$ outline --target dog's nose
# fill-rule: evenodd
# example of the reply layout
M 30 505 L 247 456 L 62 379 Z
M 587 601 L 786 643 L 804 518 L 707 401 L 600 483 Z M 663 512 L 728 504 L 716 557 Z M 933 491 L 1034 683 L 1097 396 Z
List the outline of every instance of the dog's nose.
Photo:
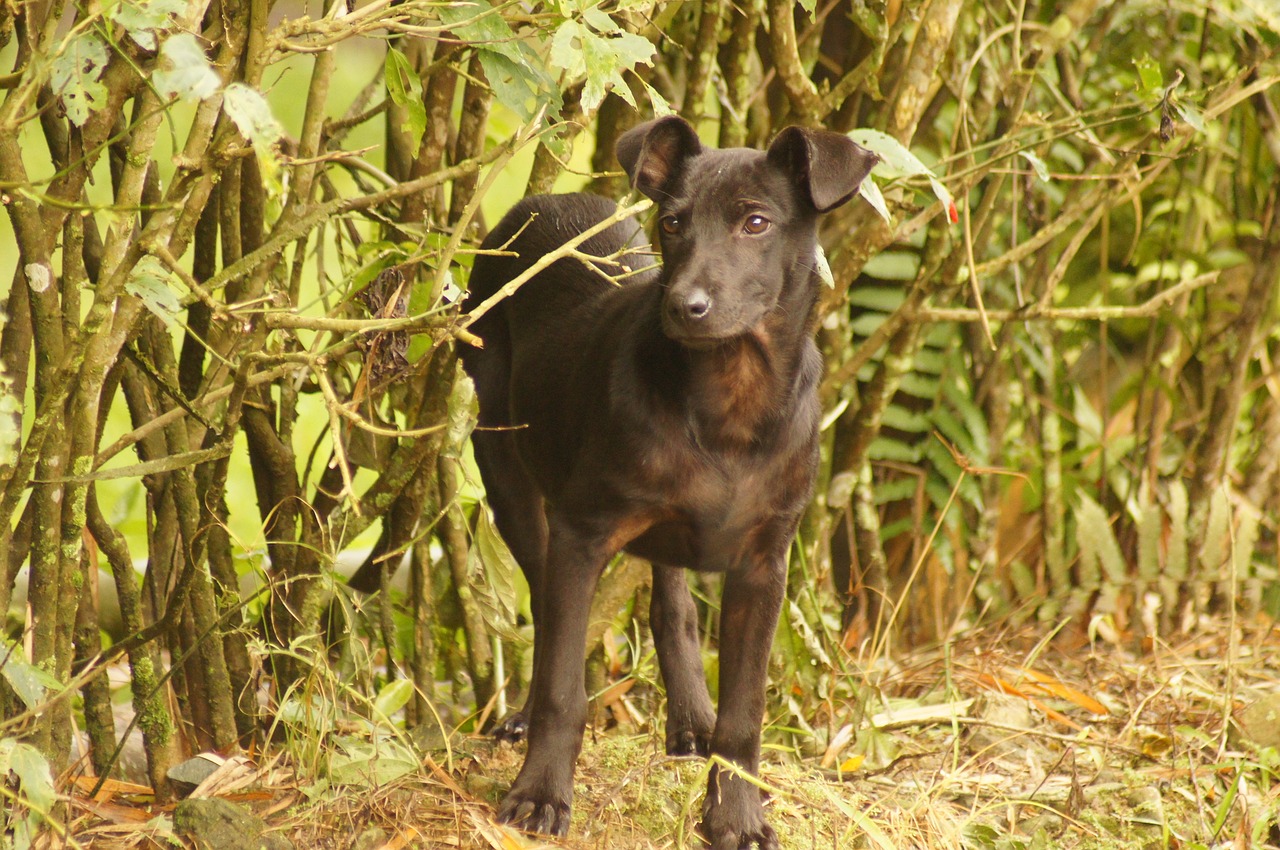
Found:
M 680 298 L 672 299 L 670 306 L 674 318 L 686 321 L 696 321 L 705 317 L 709 312 L 711 305 L 711 298 L 708 292 L 701 288 L 695 288 Z

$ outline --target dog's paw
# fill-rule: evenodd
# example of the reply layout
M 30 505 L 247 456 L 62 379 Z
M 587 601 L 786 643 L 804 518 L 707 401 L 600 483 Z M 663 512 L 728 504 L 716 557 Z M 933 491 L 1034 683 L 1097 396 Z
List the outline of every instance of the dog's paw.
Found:
M 521 742 L 527 738 L 528 730 L 528 722 L 523 712 L 514 712 L 506 717 L 492 729 L 490 734 L 497 740 L 513 744 Z
M 760 850 L 780 850 L 780 844 L 775 831 L 765 823 L 759 831 L 753 834 L 748 834 L 731 831 L 715 836 L 707 834 L 703 825 L 699 826 L 699 833 L 704 843 L 712 850 Z
M 569 829 L 571 805 L 570 801 L 555 794 L 537 793 L 525 793 L 513 788 L 498 807 L 497 818 L 500 822 L 508 823 L 522 830 L 554 836 L 565 836 Z
M 713 850 L 779 850 L 780 846 L 777 834 L 765 819 L 763 802 L 764 796 L 759 788 L 739 777 L 729 775 L 713 767 L 703 809 L 703 818 L 697 829 L 703 841 Z
M 671 756 L 697 756 L 705 758 L 709 755 L 710 747 L 710 731 L 702 732 L 689 729 L 677 729 L 668 731 L 666 738 L 666 753 Z
M 693 698 L 682 700 L 669 698 L 666 726 L 666 752 L 672 756 L 699 756 L 705 758 L 710 755 L 710 744 L 716 720 L 716 712 L 704 695 L 701 699 Z
M 715 836 L 708 835 L 700 825 L 700 835 L 710 850 L 773 850 L 779 850 L 780 846 L 776 832 L 766 823 L 759 832 L 752 834 L 744 834 L 731 831 Z

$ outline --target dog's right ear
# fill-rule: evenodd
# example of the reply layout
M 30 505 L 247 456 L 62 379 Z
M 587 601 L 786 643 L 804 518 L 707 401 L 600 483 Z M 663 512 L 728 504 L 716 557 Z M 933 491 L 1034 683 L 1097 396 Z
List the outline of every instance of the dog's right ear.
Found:
M 854 142 L 841 133 L 791 126 L 780 132 L 768 148 L 768 159 L 791 173 L 800 184 L 807 188 L 810 201 L 819 213 L 825 213 L 843 204 L 852 198 L 879 159 L 878 155 Z
M 617 142 L 615 151 L 618 161 L 629 176 L 632 186 L 648 197 L 658 201 L 668 193 L 668 188 L 680 174 L 686 161 L 702 151 L 702 146 L 692 126 L 680 116 L 670 115 L 643 123 L 624 133 Z

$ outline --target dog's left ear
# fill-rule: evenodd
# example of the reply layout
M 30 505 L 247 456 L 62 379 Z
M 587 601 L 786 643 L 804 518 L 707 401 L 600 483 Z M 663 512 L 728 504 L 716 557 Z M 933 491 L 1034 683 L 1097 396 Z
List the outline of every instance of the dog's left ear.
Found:
M 792 173 L 798 182 L 807 187 L 809 198 L 817 211 L 823 213 L 835 208 L 850 200 L 879 159 L 877 155 L 857 144 L 843 134 L 822 130 L 815 130 L 792 126 L 785 129 L 773 140 L 768 150 L 768 160 Z
M 631 180 L 633 186 L 648 197 L 658 200 L 668 192 L 668 188 L 682 173 L 687 160 L 701 152 L 702 147 L 695 130 L 688 122 L 678 116 L 670 115 L 643 123 L 624 133 L 618 140 L 615 151 L 618 160 Z

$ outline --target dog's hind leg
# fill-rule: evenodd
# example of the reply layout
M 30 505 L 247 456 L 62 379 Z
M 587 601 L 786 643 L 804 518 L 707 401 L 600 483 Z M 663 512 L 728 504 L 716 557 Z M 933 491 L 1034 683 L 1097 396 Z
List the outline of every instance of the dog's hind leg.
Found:
M 667 698 L 666 749 L 670 755 L 708 755 L 711 735 L 717 717 L 708 692 L 698 636 L 698 615 L 683 569 L 664 567 L 654 564 L 653 569 L 653 588 L 650 611 L 650 621 Z
M 498 530 L 522 570 L 531 592 L 531 610 L 536 624 L 539 619 L 540 591 L 547 544 L 547 529 L 543 497 L 521 461 L 512 431 L 509 413 L 511 345 L 507 329 L 499 308 L 498 312 L 485 317 L 476 325 L 486 343 L 483 350 L 463 348 L 463 357 L 467 370 L 475 383 L 480 412 L 477 428 L 472 435 L 474 455 L 487 491 L 487 498 Z M 501 719 L 491 730 L 494 737 L 514 743 L 526 737 L 531 704 Z
M 535 626 L 535 655 L 532 691 L 529 702 L 529 746 L 524 765 L 498 810 L 498 819 L 531 831 L 561 836 L 567 833 L 573 790 L 574 765 L 580 750 L 587 716 L 583 655 L 591 600 L 607 559 L 613 554 L 609 529 L 589 524 L 580 527 L 554 515 L 550 517 L 548 551 L 542 577 L 541 598 L 548 607 Z
M 491 482 L 487 498 L 498 530 L 520 567 L 530 588 L 532 613 L 536 630 L 540 622 L 542 575 L 546 550 L 547 530 L 542 497 L 525 470 L 517 453 L 512 434 L 500 431 L 476 431 L 472 438 L 476 460 L 484 481 Z M 532 706 L 527 703 L 522 710 L 506 715 L 490 732 L 499 739 L 514 743 L 524 739 L 527 733 L 527 722 Z M 502 487 L 494 487 L 492 482 L 503 481 Z

